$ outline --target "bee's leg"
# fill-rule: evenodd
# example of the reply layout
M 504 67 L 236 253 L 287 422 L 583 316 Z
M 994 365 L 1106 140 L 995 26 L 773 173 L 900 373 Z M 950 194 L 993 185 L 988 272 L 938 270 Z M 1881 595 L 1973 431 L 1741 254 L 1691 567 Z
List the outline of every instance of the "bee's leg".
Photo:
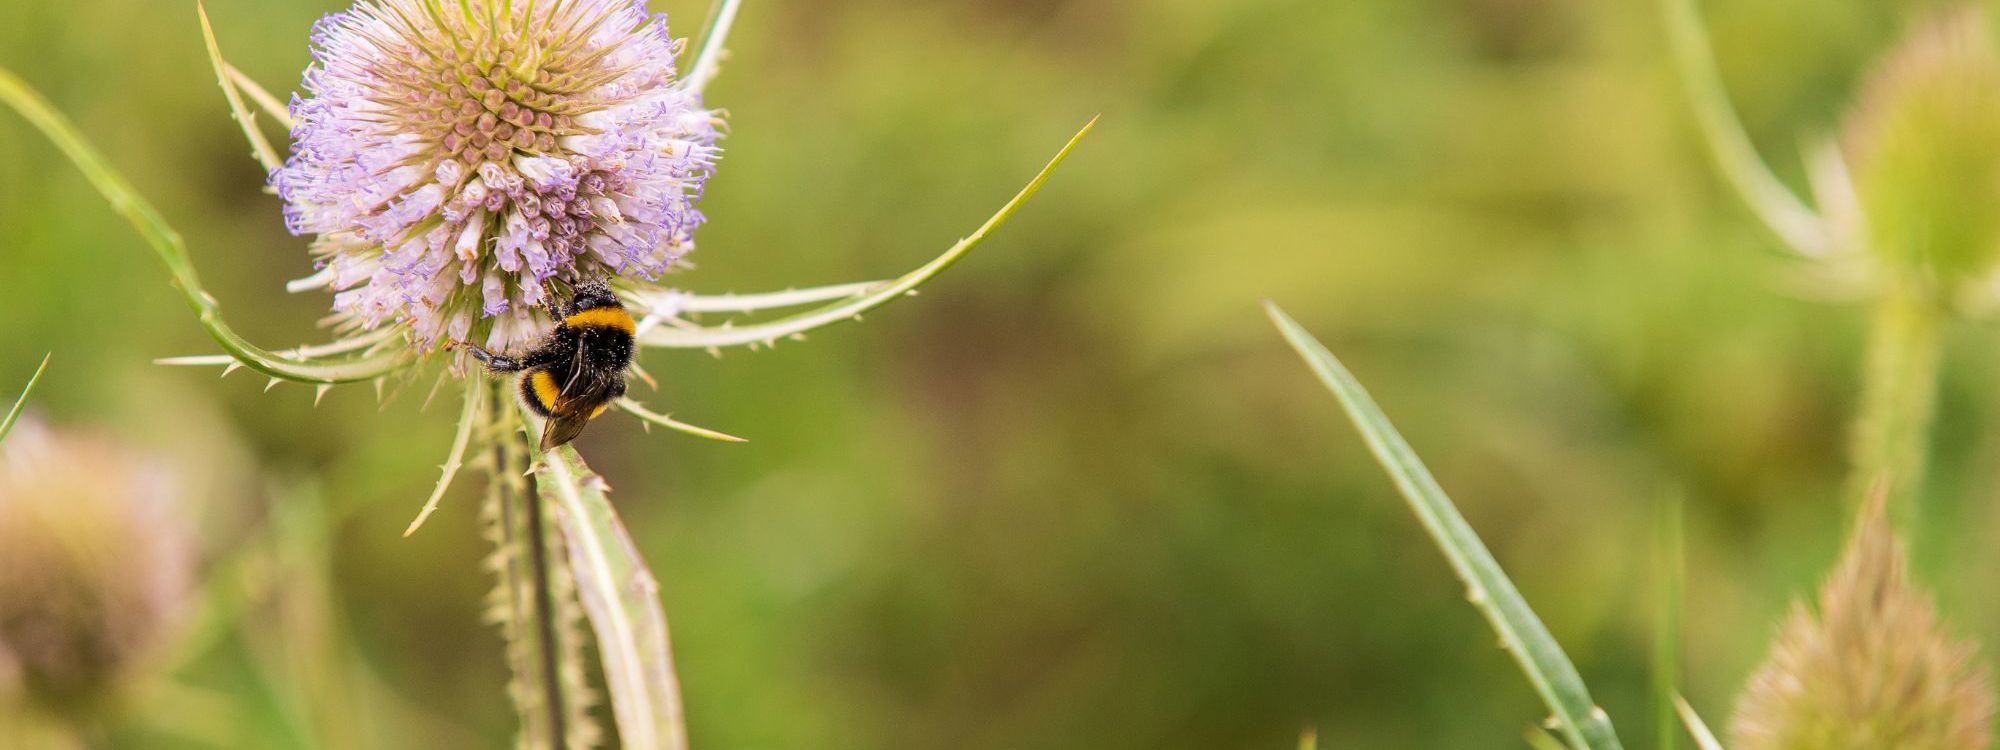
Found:
M 557 290 L 553 277 L 541 281 L 545 297 L 544 302 L 545 308 L 553 315 L 559 318 L 566 318 L 572 312 L 569 308 L 569 303 Z
M 476 345 L 464 344 L 464 348 L 491 371 L 498 373 L 516 372 L 525 369 L 527 365 L 518 359 L 501 355 L 493 354 Z

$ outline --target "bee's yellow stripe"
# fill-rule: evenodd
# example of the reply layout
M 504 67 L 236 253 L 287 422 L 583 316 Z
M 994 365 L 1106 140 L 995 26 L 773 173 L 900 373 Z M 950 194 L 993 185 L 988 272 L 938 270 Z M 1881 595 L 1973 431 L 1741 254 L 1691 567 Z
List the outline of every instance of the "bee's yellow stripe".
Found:
M 620 329 L 629 334 L 635 333 L 636 325 L 630 314 L 622 307 L 608 306 L 584 310 L 567 317 L 563 323 L 572 328 L 604 327 Z
M 551 373 L 545 370 L 536 370 L 529 375 L 530 383 L 534 393 L 544 410 L 553 410 L 561 392 L 560 387 Z

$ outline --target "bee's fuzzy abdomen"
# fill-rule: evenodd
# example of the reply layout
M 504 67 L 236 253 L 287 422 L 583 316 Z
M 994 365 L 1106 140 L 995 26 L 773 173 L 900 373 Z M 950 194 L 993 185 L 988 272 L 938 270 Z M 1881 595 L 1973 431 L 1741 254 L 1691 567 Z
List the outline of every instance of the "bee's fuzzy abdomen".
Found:
M 561 389 L 554 375 L 547 369 L 538 369 L 525 374 L 521 379 L 521 395 L 524 402 L 539 416 L 546 418 L 551 414 Z

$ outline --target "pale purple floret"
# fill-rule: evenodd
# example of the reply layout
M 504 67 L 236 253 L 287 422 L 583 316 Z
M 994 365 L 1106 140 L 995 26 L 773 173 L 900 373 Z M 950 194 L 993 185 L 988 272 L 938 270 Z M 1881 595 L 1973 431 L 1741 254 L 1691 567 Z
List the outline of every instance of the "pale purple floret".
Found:
M 314 60 L 293 103 L 292 155 L 270 178 L 285 203 L 286 224 L 296 234 L 311 235 L 343 322 L 367 328 L 404 322 L 416 346 L 425 350 L 446 338 L 509 351 L 533 341 L 546 325 L 544 282 L 622 276 L 657 279 L 693 249 L 692 234 L 704 219 L 694 205 L 717 159 L 718 116 L 675 80 L 674 63 L 681 46 L 669 37 L 664 16 L 649 16 L 636 0 L 573 0 L 493 4 L 493 0 L 360 0 L 351 10 L 322 18 L 312 34 Z

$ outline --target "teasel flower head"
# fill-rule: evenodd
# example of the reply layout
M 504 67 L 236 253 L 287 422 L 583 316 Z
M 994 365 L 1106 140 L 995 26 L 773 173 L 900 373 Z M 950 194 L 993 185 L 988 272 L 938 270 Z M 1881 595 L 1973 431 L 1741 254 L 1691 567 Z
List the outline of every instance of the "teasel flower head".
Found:
M 1670 29 L 1677 62 L 1706 141 L 1723 175 L 1755 215 L 1794 252 L 1815 262 L 1801 267 L 1816 295 L 1859 298 L 1892 291 L 1944 309 L 1973 314 L 2000 309 L 2000 216 L 1988 209 L 2000 201 L 2000 51 L 1983 11 L 1969 1 L 1946 5 L 1921 18 L 1870 68 L 1832 134 L 1804 142 L 1810 202 L 1801 198 L 1762 159 L 1730 105 L 1693 0 L 1670 0 Z
M 1992 685 L 1971 644 L 1948 637 L 1928 597 L 1908 581 L 1904 550 L 1891 531 L 1879 496 L 1868 505 L 1841 561 L 1821 589 L 1817 615 L 1798 604 L 1782 627 L 1769 660 L 1753 675 L 1733 721 L 1731 749 L 1743 750 L 1983 750 L 1990 745 L 1989 725 L 1995 711 Z
M 102 707 L 124 684 L 152 667 L 172 638 L 190 602 L 196 549 L 179 509 L 179 498 L 167 473 L 99 438 L 55 433 L 25 420 L 0 445 L 0 698 L 12 694 L 40 708 L 64 715 L 82 715 Z
M 640 0 L 519 0 L 513 1 L 360 0 L 349 10 L 324 18 L 313 31 L 313 62 L 292 102 L 292 154 L 271 176 L 293 233 L 312 236 L 320 272 L 313 280 L 333 289 L 336 321 L 352 329 L 404 325 L 419 352 L 446 342 L 474 343 L 496 351 L 518 350 L 547 328 L 550 283 L 619 277 L 656 280 L 690 253 L 702 215 L 695 206 L 716 163 L 719 116 L 677 79 L 674 64 L 682 45 L 670 38 L 664 16 L 649 15 Z
M 1839 146 L 1851 178 L 1851 216 L 1829 213 L 1853 245 L 1864 247 L 1884 272 L 1904 274 L 1935 288 L 1945 302 L 1961 296 L 1976 302 L 2000 290 L 2000 200 L 2000 50 L 1981 11 L 1967 5 L 1939 15 L 1913 29 L 1868 77 L 1839 134 Z

